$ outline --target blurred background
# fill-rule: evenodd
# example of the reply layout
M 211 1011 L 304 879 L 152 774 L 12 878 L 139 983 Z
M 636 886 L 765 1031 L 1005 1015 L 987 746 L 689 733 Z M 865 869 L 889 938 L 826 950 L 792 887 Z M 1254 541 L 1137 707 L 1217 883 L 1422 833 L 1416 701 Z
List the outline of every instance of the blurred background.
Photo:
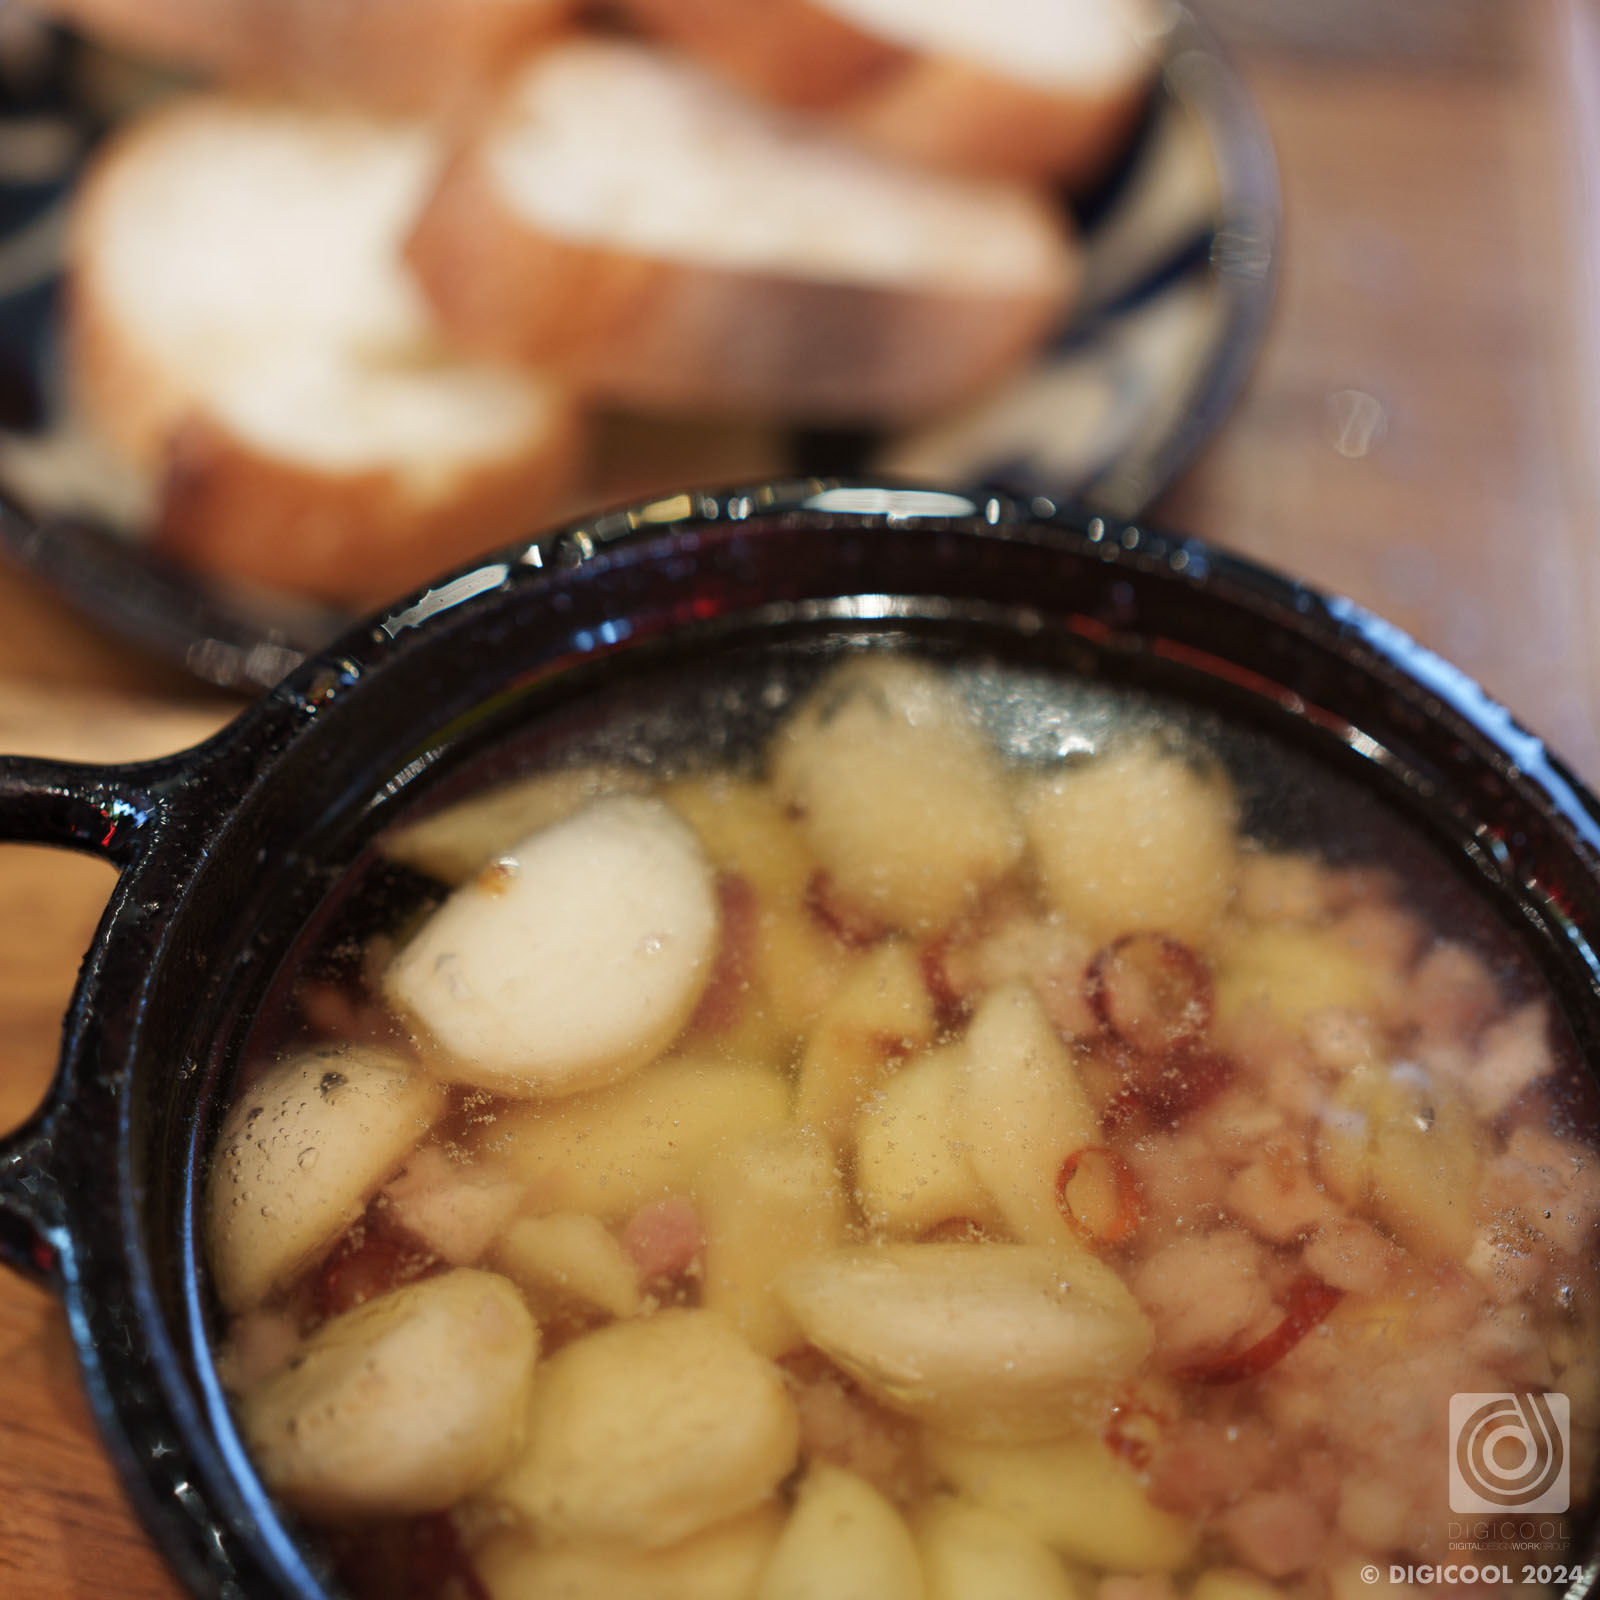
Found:
M 1484 684 L 1594 784 L 1600 780 L 1600 15 L 1589 0 L 1194 0 L 1195 9 L 1223 36 L 1262 112 L 1276 152 L 1283 202 L 1277 301 L 1250 376 L 1231 414 L 1149 516 L 1352 596 L 1429 644 Z M 177 1591 L 134 1524 L 95 1442 L 55 1307 L 10 1281 L 0 1295 L 0 1593 L 12 1600 L 101 1596 L 172 1600 Z M 0 564 L 0 747 L 103 760 L 176 747 L 223 720 L 239 702 L 94 626 L 26 571 Z M 72 977 L 111 882 L 101 865 L 7 847 L 0 859 L 0 1127 L 20 1121 L 47 1083 Z
M 1586 0 L 1420 0 L 1398 8 L 1360 0 L 1330 8 L 1304 0 L 1203 0 L 1199 7 L 1233 43 L 1276 142 L 1285 214 L 1279 297 L 1273 324 L 1239 408 L 1157 514 L 1362 600 L 1473 674 L 1595 782 L 1600 776 L 1600 525 L 1596 518 L 1600 191 L 1600 12 Z
M 1276 154 L 1283 207 L 1276 300 L 1241 399 L 1151 516 L 1355 597 L 1430 644 L 1480 680 L 1589 777 L 1600 780 L 1600 650 L 1595 641 L 1595 537 L 1600 217 L 1600 21 L 1590 0 L 1345 0 L 1197 0 L 1193 9 L 1221 35 L 1262 113 Z M 21 686 L 69 685 L 190 698 L 196 691 L 184 676 L 89 625 L 30 576 L 0 563 L 0 674 L 16 704 Z M 610 499 L 663 483 L 679 458 L 681 439 L 654 461 L 625 428 L 601 448 L 643 464 L 643 478 L 612 472 Z M 761 469 L 765 455 L 745 442 L 701 457 L 707 475 Z

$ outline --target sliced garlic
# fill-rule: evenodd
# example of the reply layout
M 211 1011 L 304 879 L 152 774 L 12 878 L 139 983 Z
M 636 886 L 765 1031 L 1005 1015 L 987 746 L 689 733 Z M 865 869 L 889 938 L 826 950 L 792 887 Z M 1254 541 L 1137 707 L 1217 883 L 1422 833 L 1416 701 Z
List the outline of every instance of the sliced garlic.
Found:
M 662 1548 L 761 1504 L 793 1467 L 798 1448 L 798 1420 L 778 1368 L 755 1354 L 724 1319 L 711 1311 L 668 1311 L 646 1319 L 615 1323 L 564 1348 L 542 1371 L 525 1451 L 490 1489 L 490 1497 L 530 1522 L 546 1542 L 607 1542 L 634 1549 Z
M 691 829 L 660 800 L 611 796 L 525 839 L 438 910 L 389 968 L 384 987 L 391 1001 L 418 1020 L 450 1057 L 438 1067 L 442 1074 L 507 1095 L 565 1095 L 620 1080 L 660 1052 L 686 1023 L 711 973 L 719 926 L 711 870 Z
M 886 1404 L 958 1435 L 984 1439 L 1023 1440 L 1049 1438 L 1102 1403 L 1107 1389 L 1135 1372 L 1154 1347 L 1150 1324 L 1114 1271 L 1086 1252 L 1021 1245 L 940 1243 L 845 1249 L 790 1268 L 778 1281 L 778 1292 L 810 1339 Z
M 800 1488 L 795 1509 L 756 1590 L 756 1600 L 924 1600 L 925 1593 L 916 1545 L 895 1506 L 857 1474 L 825 1463 L 811 1466 Z
M 445 1089 L 390 1051 L 351 1045 L 298 1056 L 273 1067 L 235 1102 L 223 1126 L 205 1197 L 205 1237 L 219 1297 L 229 1311 L 246 1310 L 317 1259 L 361 1213 L 370 1197 L 406 1156 L 444 1107 Z
M 538 1331 L 514 1287 L 497 1274 L 461 1269 L 384 1294 L 324 1324 L 282 1370 L 250 1391 L 239 1404 L 240 1426 L 268 1487 L 315 1521 L 374 1515 L 410 1515 L 446 1509 L 499 1472 L 517 1445 L 527 1407 L 539 1342 Z

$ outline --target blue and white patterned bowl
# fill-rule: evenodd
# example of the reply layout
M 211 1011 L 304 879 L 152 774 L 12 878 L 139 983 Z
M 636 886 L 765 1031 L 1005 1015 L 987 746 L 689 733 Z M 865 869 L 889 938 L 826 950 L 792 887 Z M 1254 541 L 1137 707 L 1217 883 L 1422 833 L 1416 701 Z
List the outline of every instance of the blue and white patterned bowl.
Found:
M 1130 148 L 1094 193 L 1068 201 L 1088 252 L 1084 295 L 1056 339 L 1029 368 L 967 411 L 900 435 L 798 429 L 776 442 L 785 474 L 864 474 L 987 488 L 1136 516 L 1171 483 L 1231 408 L 1260 341 L 1274 294 L 1279 199 L 1270 145 L 1250 97 L 1212 34 L 1184 10 L 1173 7 L 1162 73 Z M 0 555 L 29 570 L 111 631 L 177 661 L 206 681 L 243 690 L 271 685 L 349 620 L 298 596 L 220 587 L 155 555 L 115 516 L 116 484 L 69 472 L 65 494 L 42 488 L 39 443 L 58 411 L 56 346 L 59 269 L 72 184 L 95 141 L 111 123 L 169 87 L 164 80 L 0 3 L 0 430 Z M 595 499 L 615 499 L 619 491 L 597 485 Z

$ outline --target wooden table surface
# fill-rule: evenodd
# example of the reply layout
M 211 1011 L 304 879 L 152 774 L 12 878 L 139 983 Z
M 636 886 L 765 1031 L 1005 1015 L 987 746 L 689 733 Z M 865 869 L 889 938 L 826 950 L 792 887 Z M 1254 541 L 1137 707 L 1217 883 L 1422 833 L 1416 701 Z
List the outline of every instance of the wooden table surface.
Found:
M 1164 519 L 1358 597 L 1469 669 L 1593 781 L 1600 780 L 1600 652 L 1595 625 L 1599 558 L 1596 397 L 1600 390 L 1600 105 L 1600 53 L 1584 1 L 1325 8 L 1298 0 L 1211 0 L 1232 32 L 1277 143 L 1287 210 L 1280 306 L 1251 388 L 1223 432 L 1160 511 Z M 0 1272 L 0 1595 L 9 1600 L 171 1600 L 178 1591 L 132 1518 L 95 1442 L 62 1319 L 46 1295 Z M 0 748 L 104 759 L 176 749 L 229 713 L 174 672 L 100 637 L 24 578 L 0 569 Z M 110 869 L 80 858 L 9 846 L 0 850 L 0 1128 L 14 1126 L 41 1097 L 53 1066 L 60 1016 L 111 881 Z

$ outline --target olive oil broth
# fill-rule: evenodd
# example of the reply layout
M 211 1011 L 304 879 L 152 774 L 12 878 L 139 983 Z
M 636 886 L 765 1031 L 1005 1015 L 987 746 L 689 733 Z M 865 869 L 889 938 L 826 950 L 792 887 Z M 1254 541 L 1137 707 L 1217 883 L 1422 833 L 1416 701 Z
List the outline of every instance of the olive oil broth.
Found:
M 207 1189 L 207 1250 L 222 1310 L 218 1365 L 267 1486 L 312 1525 L 357 1593 L 753 1597 L 870 1592 L 884 1600 L 1062 1600 L 1268 1600 L 1277 1593 L 1355 1600 L 1366 1568 L 1451 1561 L 1451 1395 L 1551 1394 L 1567 1401 L 1571 1505 L 1540 1563 L 1578 1567 L 1600 1415 L 1596 1094 L 1551 996 L 1469 882 L 1367 790 L 1259 733 L 1169 700 L 1041 670 L 863 648 L 705 665 L 594 697 L 478 758 L 385 833 L 300 940 L 254 1030 Z

